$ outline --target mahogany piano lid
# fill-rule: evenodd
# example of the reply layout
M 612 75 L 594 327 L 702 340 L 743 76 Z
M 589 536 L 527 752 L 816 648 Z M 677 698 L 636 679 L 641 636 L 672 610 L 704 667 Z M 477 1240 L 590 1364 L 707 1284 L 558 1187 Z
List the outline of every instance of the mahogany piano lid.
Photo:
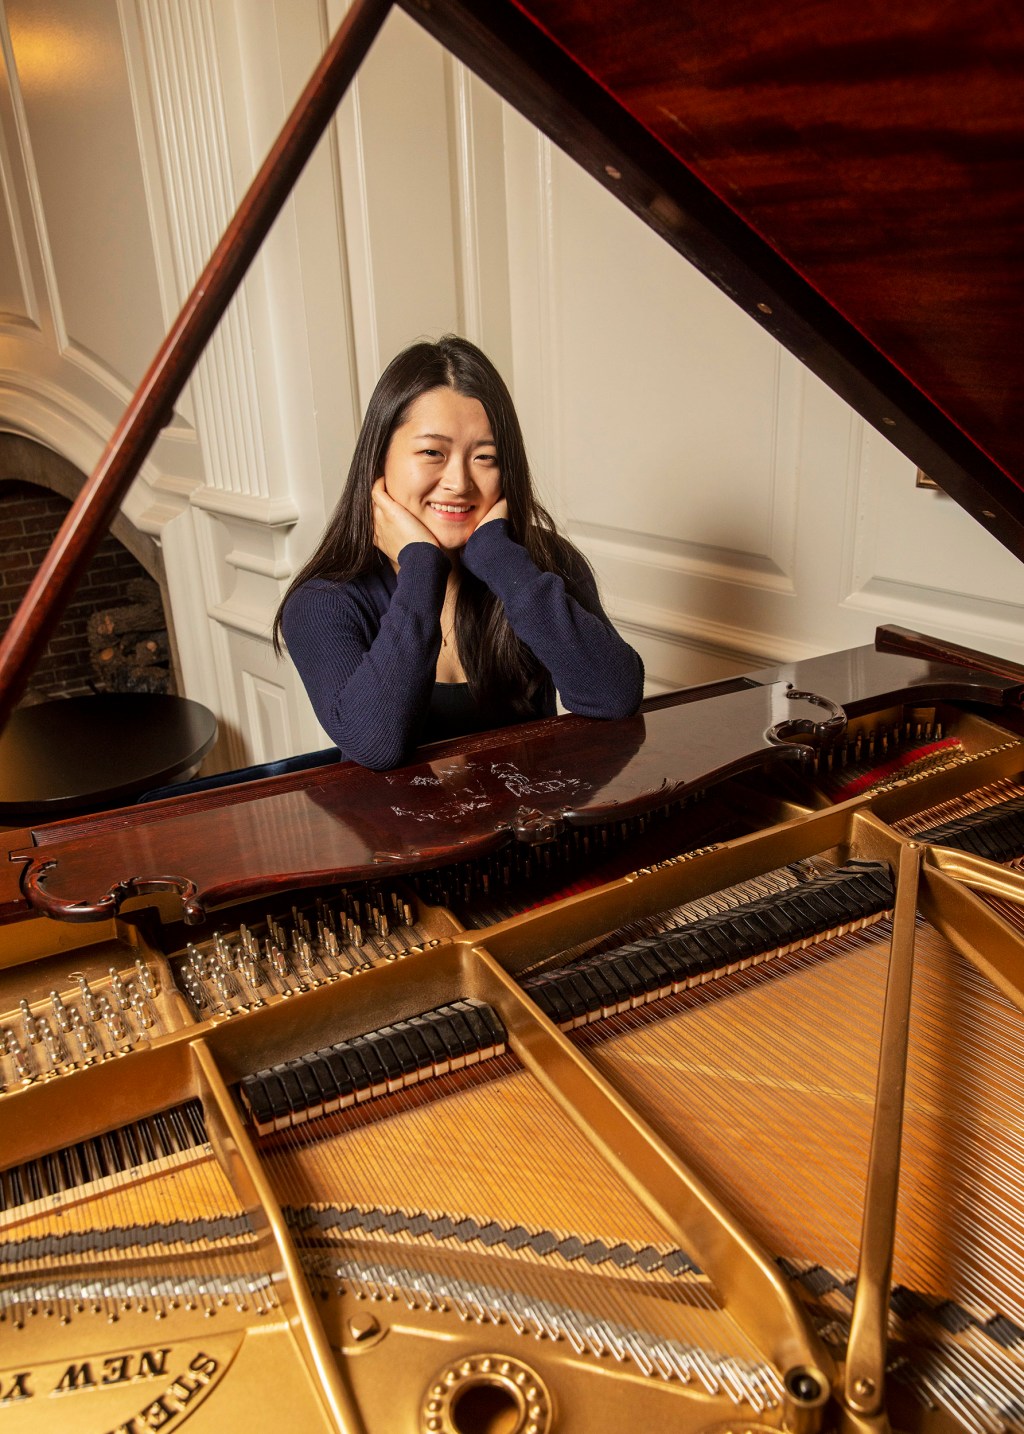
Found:
M 0 922 L 25 916 L 31 907 L 67 921 L 107 920 L 129 899 L 168 890 L 178 895 L 185 920 L 196 924 L 217 905 L 340 879 L 383 879 L 484 855 L 511 839 L 544 842 L 564 828 L 624 819 L 668 804 L 736 773 L 800 760 L 799 724 L 821 724 L 820 736 L 845 723 L 843 713 L 901 702 L 967 701 L 1017 708 L 1024 697 L 1024 668 L 998 674 L 967 665 L 970 654 L 953 654 L 954 664 L 867 646 L 713 684 L 650 702 L 633 718 L 611 723 L 576 717 L 555 718 L 423 748 L 412 765 L 380 774 L 346 763 L 48 826 L 32 833 L 35 844 L 12 849 L 6 880 L 0 874 Z M 822 704 L 806 701 L 807 694 L 830 699 Z
M 806 0 L 799 5 L 766 5 L 757 0 L 524 0 L 404 0 L 408 11 L 707 274 L 1020 557 L 1024 555 L 1024 348 L 1019 331 L 1024 302 L 1024 9 L 988 2 Z

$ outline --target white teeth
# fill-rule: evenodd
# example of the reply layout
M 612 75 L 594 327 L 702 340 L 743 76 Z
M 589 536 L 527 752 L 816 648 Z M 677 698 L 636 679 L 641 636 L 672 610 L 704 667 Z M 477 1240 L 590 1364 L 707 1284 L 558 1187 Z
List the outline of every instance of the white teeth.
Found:
M 467 506 L 460 506 L 449 504 L 431 503 L 429 506 L 436 511 L 456 513 L 466 513 L 472 510 Z

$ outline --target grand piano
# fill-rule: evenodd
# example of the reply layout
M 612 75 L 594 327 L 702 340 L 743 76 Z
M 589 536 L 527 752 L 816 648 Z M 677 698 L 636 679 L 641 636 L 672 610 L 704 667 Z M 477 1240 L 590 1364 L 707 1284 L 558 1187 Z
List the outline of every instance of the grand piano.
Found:
M 6 834 L 0 886 L 0 1407 L 7 1430 L 322 1429 L 354 1434 L 597 1434 L 633 1426 L 715 1431 L 1024 1431 L 1024 671 L 1011 663 L 891 627 L 870 646 L 655 698 L 621 724 L 566 717 L 422 749 L 408 767 L 382 775 L 340 765 Z M 1021 377 L 1020 22 L 1004 7 L 802 5 L 773 13 L 750 4 L 407 0 L 406 9 L 784 342 L 1020 557 L 1024 552 L 1024 436 L 1012 417 Z M 9 711 L 54 620 L 388 8 L 355 4 L 121 423 L 0 650 L 0 706 Z

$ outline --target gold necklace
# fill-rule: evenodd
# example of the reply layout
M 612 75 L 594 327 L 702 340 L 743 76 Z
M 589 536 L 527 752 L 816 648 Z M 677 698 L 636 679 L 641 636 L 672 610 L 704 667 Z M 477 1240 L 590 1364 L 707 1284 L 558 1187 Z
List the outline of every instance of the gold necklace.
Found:
M 442 633 L 442 647 L 447 648 L 453 635 L 457 617 L 457 596 L 454 590 L 449 586 L 439 617 L 439 623 Z M 446 610 L 451 612 L 451 618 L 446 631 L 443 619 Z

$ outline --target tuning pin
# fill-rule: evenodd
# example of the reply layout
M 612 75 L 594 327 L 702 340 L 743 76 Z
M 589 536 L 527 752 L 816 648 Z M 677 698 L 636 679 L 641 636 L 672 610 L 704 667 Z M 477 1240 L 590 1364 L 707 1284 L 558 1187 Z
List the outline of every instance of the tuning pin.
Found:
M 16 1076 L 22 1080 L 30 1080 L 33 1074 L 28 1053 L 23 1050 L 14 1030 L 6 1026 L 2 1032 L 4 1052 L 11 1060 Z
M 114 1006 L 119 1010 L 126 1010 L 129 1000 L 127 988 L 116 968 L 112 966 L 109 970 L 111 994 Z
M 114 1041 L 119 1044 L 126 1042 L 130 1039 L 130 1033 L 123 1017 L 120 1012 L 108 1007 L 103 1019 Z
M 66 1051 L 62 1042 L 54 1032 L 45 1017 L 39 1017 L 38 1022 L 38 1027 L 43 1045 L 51 1064 L 55 1067 L 63 1063 L 66 1058 Z
M 191 962 L 184 962 L 180 969 L 181 982 L 189 999 L 197 1013 L 207 1004 L 207 1000 L 200 977 Z
M 156 1022 L 148 1004 L 139 991 L 133 990 L 130 999 L 132 1012 L 138 1025 L 143 1029 L 149 1029 Z
M 59 1029 L 63 1033 L 70 1032 L 72 1025 L 69 1010 L 63 1003 L 59 994 L 56 990 L 51 990 L 50 996 L 51 1007 Z
M 77 1007 L 72 1007 L 72 1025 L 74 1034 L 84 1052 L 88 1053 L 96 1050 L 97 1044 L 94 1031 L 83 1019 L 81 1014 Z
M 223 933 L 217 933 L 214 938 L 216 955 L 223 967 L 229 970 L 236 968 L 238 960 L 238 952 L 225 937 Z
M 100 1018 L 100 1010 L 94 993 L 85 975 L 78 975 L 77 980 L 83 1007 L 90 1020 L 94 1021 Z
M 23 1027 L 27 1044 L 32 1045 L 38 1044 L 40 1040 L 40 1035 L 37 1029 L 36 1020 L 26 999 L 21 999 L 19 1003 L 19 1009 L 22 1019 Z
M 280 977 L 284 978 L 287 974 L 287 961 L 281 946 L 274 942 L 268 941 L 266 955 L 275 973 Z

